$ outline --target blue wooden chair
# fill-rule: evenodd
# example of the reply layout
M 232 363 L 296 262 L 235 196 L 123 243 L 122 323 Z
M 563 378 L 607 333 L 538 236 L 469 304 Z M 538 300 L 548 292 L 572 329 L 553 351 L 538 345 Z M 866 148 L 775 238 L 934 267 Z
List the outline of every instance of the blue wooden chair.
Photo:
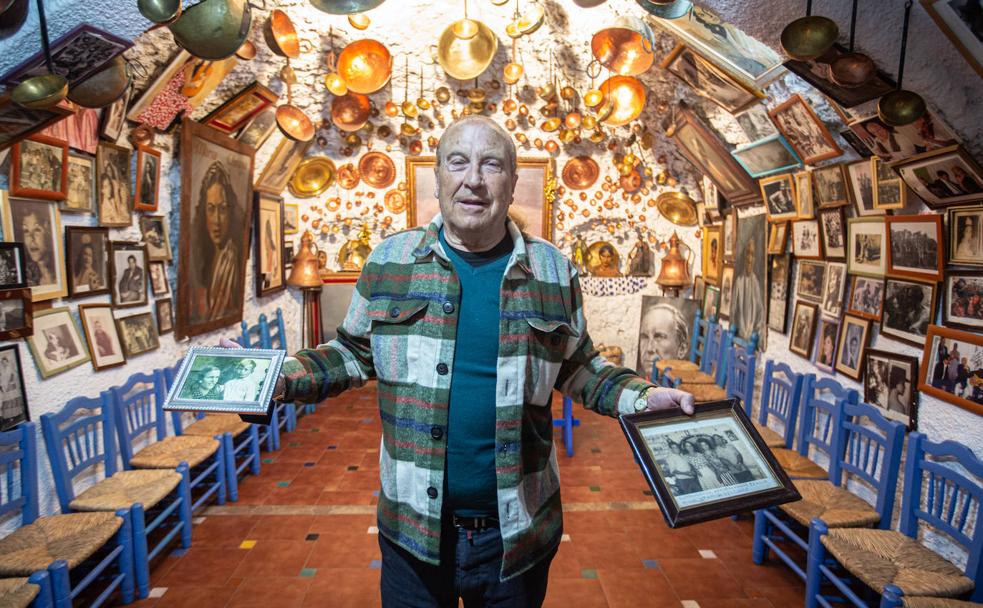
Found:
M 19 577 L 11 578 L 0 578 L 0 606 L 35 608 L 49 608 L 53 606 L 51 592 L 50 577 L 47 571 L 39 571 L 31 574 L 28 578 Z
M 265 314 L 260 314 L 257 324 L 249 326 L 244 320 L 241 325 L 243 331 L 236 340 L 241 346 L 248 347 L 282 350 L 287 351 L 286 335 L 283 317 L 281 308 L 277 308 L 274 321 L 269 323 Z M 296 429 L 297 421 L 297 408 L 295 404 L 276 403 L 270 425 L 260 425 L 260 442 L 266 442 L 268 451 L 278 450 L 281 444 L 280 437 L 283 432 L 291 432 Z M 308 404 L 302 409 L 306 413 L 313 413 L 315 408 L 314 404 Z
M 687 359 L 663 359 L 656 356 L 650 376 L 650 381 L 654 384 L 663 384 L 662 376 L 670 369 L 694 371 L 699 369 L 702 361 L 711 327 L 717 324 L 715 319 L 703 319 L 701 310 L 697 310 L 690 333 L 690 340 L 689 355 Z
M 813 518 L 820 518 L 828 528 L 867 527 L 890 529 L 904 438 L 904 425 L 887 419 L 872 405 L 852 403 L 848 397 L 839 399 L 828 409 L 829 418 L 835 427 L 833 453 L 827 480 L 804 479 L 793 481 L 803 500 L 775 508 L 758 510 L 756 514 L 753 556 L 755 563 L 763 563 L 770 549 L 802 578 L 806 578 L 805 568 L 775 541 L 783 537 L 808 552 L 808 532 Z M 872 492 L 874 497 L 870 503 L 845 488 L 849 482 L 863 486 L 865 494 Z
M 811 521 L 806 590 L 806 607 L 831 606 L 833 602 L 847 602 L 860 608 L 872 605 L 870 598 L 879 596 L 881 608 L 900 608 L 907 597 L 914 600 L 923 596 L 983 601 L 983 586 L 978 584 L 983 573 L 983 462 L 964 445 L 951 441 L 931 442 L 921 432 L 911 432 L 908 441 L 899 525 L 899 530 L 877 529 L 831 528 L 818 518 Z M 918 541 L 919 533 L 923 529 L 945 537 L 966 552 L 965 566 L 961 569 Z M 833 590 L 823 585 L 832 582 Z
M 154 370 L 153 374 L 136 373 L 121 386 L 111 388 L 117 423 L 116 427 L 124 469 L 176 469 L 185 464 L 189 470 L 192 496 L 191 511 L 196 510 L 213 496 L 218 504 L 224 504 L 228 487 L 237 481 L 227 477 L 225 438 L 221 436 L 210 437 L 198 436 L 168 436 L 162 408 L 165 382 L 162 370 Z M 133 446 L 139 441 L 149 441 L 148 445 L 138 450 Z
M 727 375 L 727 399 L 736 398 L 740 399 L 749 418 L 752 412 L 756 372 L 757 356 L 754 350 L 750 350 L 741 346 L 733 346 L 729 361 L 729 369 Z
M 798 415 L 799 419 L 796 450 L 791 449 L 791 438 L 787 437 L 787 447 L 771 448 L 776 459 L 792 479 L 826 479 L 830 476 L 828 470 L 819 465 L 824 463 L 828 465 L 835 459 L 834 455 L 836 433 L 839 427 L 835 424 L 836 406 L 843 398 L 851 403 L 857 403 L 859 394 L 854 390 L 847 390 L 834 380 L 826 377 L 817 380 L 814 374 L 806 374 L 803 378 Z
M 769 359 L 766 363 L 763 379 L 759 407 L 758 420 L 753 424 L 769 448 L 792 448 L 796 432 L 796 426 L 804 379 L 803 375 L 795 372 L 786 363 L 777 363 Z M 782 433 L 777 432 L 769 426 L 769 421 L 772 417 L 781 424 Z
M 264 330 L 268 333 L 266 314 L 260 314 L 257 324 L 250 326 L 246 320 L 241 321 L 241 331 L 240 335 L 236 340 L 240 345 L 246 348 L 266 348 L 264 345 Z
M 718 323 L 710 327 L 703 358 L 699 371 L 682 371 L 675 369 L 667 369 L 663 376 L 664 384 L 693 394 L 697 403 L 723 400 L 727 398 L 726 381 L 733 334 Z
M 234 501 L 238 500 L 238 481 L 240 474 L 244 474 L 247 468 L 254 475 L 259 475 L 261 471 L 259 425 L 243 422 L 236 414 L 210 414 L 176 411 L 171 413 L 175 436 L 206 437 L 220 437 L 223 443 L 225 472 L 229 500 Z M 273 442 L 270 436 L 273 426 L 272 422 L 271 425 L 262 425 L 266 431 L 268 446 Z
M 278 307 L 275 312 L 275 317 L 271 322 L 266 325 L 266 330 L 263 334 L 263 340 L 264 348 L 288 351 L 285 327 L 282 310 Z
M 41 424 L 61 512 L 113 512 L 119 509 L 129 509 L 132 530 L 134 572 L 138 596 L 145 599 L 149 592 L 149 565 L 178 534 L 184 548 L 190 547 L 192 538 L 191 501 L 188 466 L 183 465 L 174 470 L 117 470 L 117 461 L 113 399 L 110 391 L 104 391 L 99 398 L 78 397 L 68 401 L 62 411 L 41 415 Z M 101 465 L 105 477 L 76 495 L 76 480 L 89 480 Z M 152 533 L 154 538 L 153 547 L 148 550 Z
M 75 599 L 89 606 L 104 606 L 118 590 L 120 602 L 127 604 L 134 600 L 133 537 L 131 526 L 131 510 L 128 506 L 114 511 L 58 514 L 39 518 L 38 461 L 35 424 L 27 421 L 13 430 L 0 434 L 0 472 L 3 478 L 4 491 L 0 493 L 0 517 L 15 518 L 19 512 L 22 525 L 0 540 L 0 576 L 31 581 L 38 585 L 37 594 L 33 599 L 36 606 L 53 605 L 59 608 L 70 608 Z M 91 463 L 100 460 L 95 444 L 77 440 L 74 444 L 79 460 Z M 80 436 L 92 437 L 81 425 L 76 430 Z

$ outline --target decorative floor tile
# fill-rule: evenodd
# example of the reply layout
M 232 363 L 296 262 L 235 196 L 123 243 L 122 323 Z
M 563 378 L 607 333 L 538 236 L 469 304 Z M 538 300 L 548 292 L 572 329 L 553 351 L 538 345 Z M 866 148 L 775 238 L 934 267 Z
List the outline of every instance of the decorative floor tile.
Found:
M 303 568 L 300 572 L 299 576 L 302 578 L 313 578 L 317 572 L 317 568 Z
M 258 541 L 255 540 L 244 540 L 239 546 L 240 549 L 251 549 L 255 547 Z
M 569 534 L 563 534 L 561 537 L 561 542 L 570 542 L 571 540 L 571 538 Z
M 601 487 L 599 486 L 589 486 L 589 490 L 596 493 L 599 492 L 601 492 Z
M 188 550 L 183 548 L 179 549 L 175 549 L 175 550 L 171 552 L 171 556 L 174 557 L 182 557 L 187 554 Z
M 712 550 L 702 549 L 698 551 L 701 557 L 705 559 L 717 559 L 716 553 Z
M 681 603 L 681 608 L 700 608 L 699 602 L 692 600 L 682 600 Z
M 148 598 L 159 598 L 163 596 L 167 592 L 168 588 L 166 587 L 154 587 L 149 591 Z
M 304 465 L 306 467 L 313 467 L 317 464 L 314 462 L 305 462 Z
M 195 525 L 199 525 L 205 521 L 207 517 L 196 517 L 192 519 L 192 524 Z
M 351 465 L 347 467 L 347 471 L 357 471 L 359 467 L 356 465 Z
M 381 560 L 378 560 L 374 559 L 370 561 L 369 568 L 372 569 L 381 569 Z
M 263 458 L 262 461 L 262 463 L 267 464 L 271 464 L 273 463 L 275 459 L 273 458 Z
M 369 526 L 367 530 L 367 534 L 378 534 L 379 532 L 378 528 L 375 526 Z
M 281 481 L 276 483 L 277 487 L 284 488 L 291 486 L 289 481 Z
M 311 533 L 306 535 L 305 540 L 308 541 L 315 541 L 319 539 L 319 534 L 317 533 Z
M 581 569 L 581 577 L 585 579 L 598 579 L 597 571 L 594 569 Z
M 658 568 L 658 562 L 655 560 L 647 559 L 643 559 L 642 562 L 644 568 L 649 569 L 654 569 Z

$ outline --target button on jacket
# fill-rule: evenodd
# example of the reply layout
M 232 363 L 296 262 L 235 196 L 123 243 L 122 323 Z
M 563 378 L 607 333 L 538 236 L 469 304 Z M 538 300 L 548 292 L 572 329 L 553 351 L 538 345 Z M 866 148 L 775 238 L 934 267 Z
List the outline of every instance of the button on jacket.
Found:
M 446 428 L 457 328 L 456 305 L 460 298 L 460 284 L 438 238 L 443 219 L 438 215 L 429 226 L 411 229 L 389 237 L 371 252 L 358 281 L 348 313 L 334 340 L 315 349 L 303 350 L 284 363 L 285 401 L 317 402 L 376 377 L 383 432 L 380 459 L 381 490 L 377 512 L 379 532 L 426 563 L 439 564 L 442 507 L 446 444 L 439 429 Z M 498 512 L 504 548 L 502 579 L 523 573 L 556 547 L 562 532 L 558 469 L 552 436 L 551 393 L 554 388 L 600 413 L 612 416 L 636 412 L 636 403 L 651 384 L 628 369 L 614 365 L 599 355 L 587 334 L 577 270 L 557 248 L 544 240 L 523 235 L 511 220 L 507 222 L 514 244 L 502 284 L 496 390 L 496 468 Z

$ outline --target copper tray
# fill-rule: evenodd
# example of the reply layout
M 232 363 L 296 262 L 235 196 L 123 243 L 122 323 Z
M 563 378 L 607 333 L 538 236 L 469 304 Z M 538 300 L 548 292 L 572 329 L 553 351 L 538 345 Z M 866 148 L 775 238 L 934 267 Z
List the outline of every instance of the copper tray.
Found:
M 396 171 L 394 163 L 388 155 L 378 151 L 372 151 L 363 155 L 359 161 L 358 168 L 362 180 L 371 187 L 381 189 L 389 187 L 395 181 Z
M 345 189 L 353 189 L 360 183 L 360 173 L 353 163 L 348 163 L 338 168 L 337 175 L 337 179 L 338 185 Z
M 587 156 L 577 156 L 567 161 L 562 170 L 562 180 L 567 187 L 573 190 L 581 190 L 589 188 L 595 183 L 599 176 L 600 170 L 598 164 L 591 158 Z
M 679 192 L 672 191 L 663 193 L 656 199 L 656 206 L 661 215 L 674 224 L 681 226 L 695 226 L 698 222 L 697 209 L 694 201 L 685 192 Z
M 298 166 L 288 183 L 289 191 L 297 198 L 309 198 L 319 195 L 333 184 L 336 173 L 335 165 L 330 159 L 324 156 L 315 156 L 304 159 Z
M 406 198 L 404 194 L 397 190 L 391 190 L 386 193 L 384 201 L 386 209 L 392 213 L 397 214 L 403 213 L 406 209 Z

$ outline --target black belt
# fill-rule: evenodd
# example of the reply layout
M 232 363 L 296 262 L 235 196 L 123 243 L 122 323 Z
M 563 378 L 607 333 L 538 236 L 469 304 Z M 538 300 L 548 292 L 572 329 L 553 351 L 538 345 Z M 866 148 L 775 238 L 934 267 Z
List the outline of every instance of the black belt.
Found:
M 467 530 L 476 531 L 492 528 L 499 528 L 499 522 L 497 518 L 489 517 L 461 517 L 454 515 L 452 519 L 453 526 L 459 528 Z

